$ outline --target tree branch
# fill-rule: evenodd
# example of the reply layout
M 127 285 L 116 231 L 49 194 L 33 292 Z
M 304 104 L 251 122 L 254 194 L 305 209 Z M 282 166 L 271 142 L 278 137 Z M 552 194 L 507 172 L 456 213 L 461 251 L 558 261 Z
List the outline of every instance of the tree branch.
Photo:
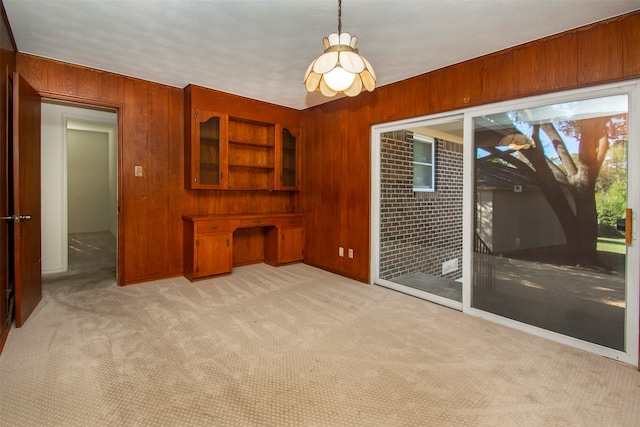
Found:
M 606 125 L 610 117 L 597 117 L 593 118 L 580 120 L 580 137 L 579 160 L 581 173 L 585 173 L 590 183 L 595 184 L 598 175 L 609 148 L 608 134 Z
M 551 140 L 560 160 L 565 168 L 567 175 L 574 176 L 577 172 L 577 168 L 570 154 L 564 141 L 553 123 L 545 123 L 540 125 L 541 128 Z
M 608 135 L 605 134 L 605 136 L 601 137 L 598 142 L 598 151 L 597 155 L 598 171 L 606 157 L 609 147 Z
M 549 159 L 547 159 L 547 164 L 549 167 L 556 180 L 564 185 L 569 185 L 570 183 L 566 173 L 559 166 L 555 164 Z

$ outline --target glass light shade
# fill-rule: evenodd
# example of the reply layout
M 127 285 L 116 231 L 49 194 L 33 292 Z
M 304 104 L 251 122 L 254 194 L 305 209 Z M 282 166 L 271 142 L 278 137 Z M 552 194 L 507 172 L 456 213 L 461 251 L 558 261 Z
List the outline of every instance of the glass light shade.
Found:
M 333 33 L 323 39 L 325 52 L 310 64 L 304 78 L 304 83 L 307 91 L 312 92 L 319 90 L 324 95 L 330 97 L 342 92 L 348 96 L 356 96 L 363 90 L 373 91 L 375 87 L 376 75 L 370 63 L 360 55 L 355 47 L 357 38 L 348 33 Z
M 528 149 L 535 146 L 535 142 L 530 138 L 522 134 L 518 133 L 515 133 L 504 136 L 500 141 L 498 145 L 501 146 L 507 146 L 513 150 Z
M 337 92 L 345 91 L 347 89 L 352 85 L 355 79 L 356 75 L 352 73 L 345 71 L 341 66 L 337 66 L 323 76 L 323 77 L 327 85 L 332 89 Z

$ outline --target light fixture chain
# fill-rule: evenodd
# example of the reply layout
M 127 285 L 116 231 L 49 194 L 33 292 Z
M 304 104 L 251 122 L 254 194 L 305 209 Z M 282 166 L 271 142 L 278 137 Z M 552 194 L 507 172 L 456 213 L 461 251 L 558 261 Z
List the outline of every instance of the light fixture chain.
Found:
M 341 0 L 338 0 L 338 33 L 340 36 L 341 32 L 341 26 L 342 28 L 341 21 Z

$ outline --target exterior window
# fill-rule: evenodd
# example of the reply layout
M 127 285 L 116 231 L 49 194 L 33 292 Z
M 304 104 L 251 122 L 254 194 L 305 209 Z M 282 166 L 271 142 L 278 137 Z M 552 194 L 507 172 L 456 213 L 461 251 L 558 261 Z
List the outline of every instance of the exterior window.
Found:
M 413 149 L 413 188 L 414 192 L 431 192 L 435 191 L 434 172 L 435 167 L 434 158 L 434 139 L 420 135 L 414 134 L 413 139 L 414 146 Z

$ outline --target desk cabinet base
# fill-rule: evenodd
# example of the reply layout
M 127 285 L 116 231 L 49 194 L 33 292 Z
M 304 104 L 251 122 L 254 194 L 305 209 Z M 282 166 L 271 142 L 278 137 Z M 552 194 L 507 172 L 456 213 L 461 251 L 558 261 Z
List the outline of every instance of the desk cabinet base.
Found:
M 185 277 L 192 281 L 231 272 L 233 267 L 252 263 L 263 262 L 275 266 L 303 260 L 305 243 L 303 223 L 305 218 L 299 214 L 274 214 L 269 216 L 248 215 L 226 216 L 183 216 L 183 268 Z M 238 245 L 236 256 L 234 256 L 234 241 L 237 237 Z

